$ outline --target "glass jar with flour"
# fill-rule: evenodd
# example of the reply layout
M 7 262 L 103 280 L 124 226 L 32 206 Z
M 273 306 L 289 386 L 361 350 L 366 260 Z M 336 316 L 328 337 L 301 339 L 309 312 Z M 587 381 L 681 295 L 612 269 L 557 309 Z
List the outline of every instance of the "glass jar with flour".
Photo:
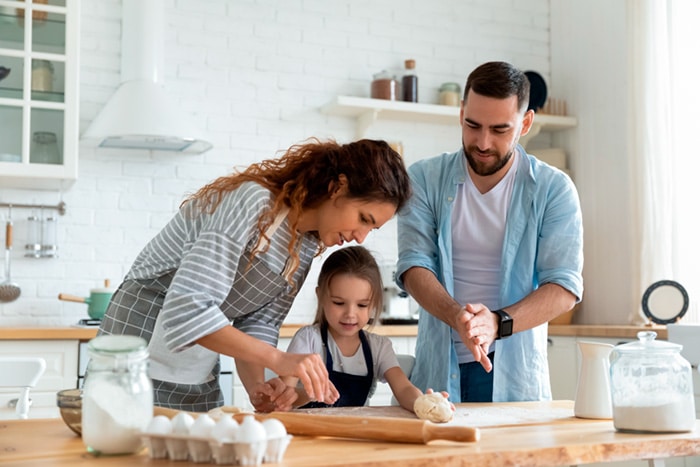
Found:
M 147 426 L 153 416 L 153 384 L 147 373 L 148 350 L 146 340 L 136 336 L 106 335 L 94 338 L 88 344 L 89 361 L 83 391 L 82 416 L 82 438 L 89 451 L 99 454 L 129 454 L 142 449 L 141 433 Z
M 637 333 L 638 341 L 616 346 L 611 355 L 610 378 L 614 425 L 617 430 L 625 432 L 684 432 L 693 430 L 695 423 L 695 411 L 691 365 L 681 355 L 682 345 L 654 340 L 657 334 L 651 330 Z

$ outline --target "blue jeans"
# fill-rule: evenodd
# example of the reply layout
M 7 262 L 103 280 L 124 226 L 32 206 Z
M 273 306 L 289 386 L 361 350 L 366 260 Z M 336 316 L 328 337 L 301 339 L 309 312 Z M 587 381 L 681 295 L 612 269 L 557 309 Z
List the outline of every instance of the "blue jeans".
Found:
M 458 365 L 460 369 L 461 402 L 492 402 L 493 384 L 493 370 L 487 373 L 479 362 L 471 362 Z M 488 355 L 492 363 L 494 359 L 494 351 Z

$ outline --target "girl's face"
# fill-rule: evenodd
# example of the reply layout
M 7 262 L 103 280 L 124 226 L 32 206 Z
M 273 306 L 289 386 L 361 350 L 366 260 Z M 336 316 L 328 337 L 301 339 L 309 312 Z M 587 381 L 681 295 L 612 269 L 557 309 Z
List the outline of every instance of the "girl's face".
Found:
M 368 324 L 372 311 L 371 307 L 372 291 L 371 284 L 366 280 L 357 276 L 343 273 L 334 275 L 328 286 L 328 290 L 324 297 L 319 297 L 325 317 L 329 327 L 329 331 L 334 338 L 342 336 L 348 337 L 355 335 Z

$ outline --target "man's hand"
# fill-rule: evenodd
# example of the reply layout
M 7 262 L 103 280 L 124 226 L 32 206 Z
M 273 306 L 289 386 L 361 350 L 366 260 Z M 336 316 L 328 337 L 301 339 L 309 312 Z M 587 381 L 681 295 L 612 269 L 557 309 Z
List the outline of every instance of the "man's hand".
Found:
M 472 353 L 476 361 L 480 363 L 488 373 L 492 370 L 492 364 L 488 356 L 488 349 L 497 337 L 498 329 L 495 315 L 483 304 L 467 304 L 457 319 L 457 330 L 463 342 Z

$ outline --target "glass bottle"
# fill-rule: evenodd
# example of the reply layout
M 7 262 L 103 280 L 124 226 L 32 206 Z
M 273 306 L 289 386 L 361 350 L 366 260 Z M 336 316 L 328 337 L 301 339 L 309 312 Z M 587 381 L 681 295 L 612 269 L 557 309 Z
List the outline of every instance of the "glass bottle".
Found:
M 47 217 L 42 222 L 41 256 L 49 258 L 50 257 L 57 257 L 57 217 Z
M 138 336 L 115 335 L 103 335 L 92 339 L 88 344 L 89 361 L 83 389 L 82 428 L 82 438 L 89 451 L 99 454 L 128 454 L 138 452 L 142 447 L 141 432 L 146 429 L 153 416 L 153 384 L 147 373 L 148 350 L 146 341 Z
M 38 258 L 41 256 L 42 228 L 41 222 L 37 216 L 33 214 L 27 218 L 27 242 L 25 246 L 26 251 L 25 256 L 28 257 Z
M 402 78 L 401 86 L 402 92 L 402 100 L 408 102 L 418 102 L 418 78 L 415 69 L 415 60 L 409 59 L 404 61 L 405 68 L 405 72 Z

